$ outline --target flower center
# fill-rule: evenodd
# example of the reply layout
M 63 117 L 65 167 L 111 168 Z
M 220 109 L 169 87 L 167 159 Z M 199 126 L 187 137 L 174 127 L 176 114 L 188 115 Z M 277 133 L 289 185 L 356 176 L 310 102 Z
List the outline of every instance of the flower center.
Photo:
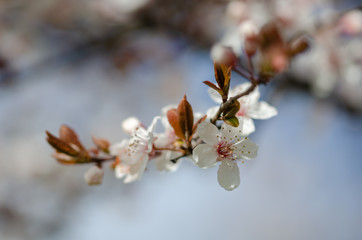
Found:
M 225 141 L 221 141 L 217 143 L 215 147 L 216 147 L 216 151 L 219 157 L 219 158 L 224 159 L 229 159 L 234 160 L 235 158 L 233 152 L 234 151 L 233 144 L 229 142 Z
M 241 103 L 239 111 L 237 112 L 236 116 L 246 116 L 246 110 L 243 106 Z

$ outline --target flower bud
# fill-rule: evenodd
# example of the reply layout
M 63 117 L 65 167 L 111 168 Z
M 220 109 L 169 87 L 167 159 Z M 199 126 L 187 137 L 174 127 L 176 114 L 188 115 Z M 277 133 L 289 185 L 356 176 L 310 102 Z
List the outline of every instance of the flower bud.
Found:
M 245 3 L 241 1 L 230 1 L 226 8 L 226 15 L 232 19 L 236 21 L 241 21 L 246 18 L 247 12 L 247 7 Z
M 130 134 L 139 127 L 142 126 L 141 122 L 135 117 L 130 117 L 126 119 L 122 122 L 122 127 L 125 132 L 129 134 Z
M 291 42 L 289 48 L 290 56 L 294 56 L 305 51 L 309 48 L 309 42 L 306 37 L 301 37 Z
M 350 35 L 352 36 L 360 34 L 362 31 L 362 11 L 358 10 L 353 10 L 343 15 L 339 21 L 338 25 L 339 27 L 339 31 L 343 34 Z
M 102 182 L 104 174 L 104 172 L 100 167 L 96 166 L 92 166 L 84 175 L 84 179 L 87 184 L 91 186 L 94 185 L 100 185 Z
M 237 58 L 234 52 L 231 47 L 221 46 L 223 45 L 215 44 L 211 49 L 211 57 L 215 62 L 220 63 L 227 66 L 233 66 L 236 64 Z
M 244 45 L 245 51 L 248 56 L 250 56 L 254 55 L 258 47 L 258 29 L 256 25 L 251 21 L 246 21 L 239 26 L 239 32 L 241 36 L 245 39 Z

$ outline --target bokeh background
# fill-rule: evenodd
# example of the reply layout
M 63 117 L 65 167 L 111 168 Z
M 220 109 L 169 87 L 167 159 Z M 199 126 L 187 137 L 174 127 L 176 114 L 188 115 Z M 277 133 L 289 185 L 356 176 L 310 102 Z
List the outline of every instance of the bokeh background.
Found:
M 357 1 L 245 1 L 236 3 L 220 0 L 106 0 L 102 1 L 40 0 L 1 0 L 0 5 L 0 240 L 85 239 L 286 239 L 362 239 L 362 82 L 361 65 L 362 61 L 360 9 Z M 278 108 L 279 115 L 269 120 L 256 122 L 257 131 L 250 136 L 259 146 L 259 157 L 241 166 L 241 185 L 235 191 L 227 192 L 218 185 L 216 177 L 217 168 L 202 170 L 186 159 L 176 173 L 159 173 L 151 163 L 141 181 L 125 185 L 107 167 L 103 186 L 89 187 L 82 178 L 88 166 L 61 166 L 51 156 L 53 151 L 45 140 L 45 129 L 56 134 L 60 125 L 65 123 L 75 129 L 86 146 L 91 147 L 91 136 L 104 137 L 115 143 L 126 137 L 121 128 L 121 121 L 130 116 L 137 116 L 146 125 L 168 104 L 177 104 L 185 92 L 195 111 L 204 112 L 214 104 L 207 94 L 203 80 L 214 81 L 210 49 L 216 42 L 230 41 L 229 33 L 235 32 L 235 27 L 247 18 L 264 23 L 277 16 L 292 20 L 289 29 L 302 28 L 311 35 L 313 43 L 309 51 L 298 58 L 291 68 L 266 87 L 261 86 L 262 98 Z M 340 22 L 341 16 L 353 10 L 355 14 L 353 18 Z M 234 86 L 245 81 L 237 75 L 232 75 Z

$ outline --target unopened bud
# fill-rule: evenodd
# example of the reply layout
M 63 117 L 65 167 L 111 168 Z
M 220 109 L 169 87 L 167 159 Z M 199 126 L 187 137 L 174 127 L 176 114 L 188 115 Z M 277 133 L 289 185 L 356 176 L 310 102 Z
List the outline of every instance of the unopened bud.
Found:
M 285 70 L 288 66 L 288 60 L 286 55 L 282 54 L 277 54 L 273 56 L 272 55 L 271 63 L 272 69 L 273 67 L 274 72 L 279 73 Z
M 92 166 L 84 175 L 84 179 L 87 184 L 92 186 L 93 185 L 100 185 L 102 182 L 104 174 L 104 172 L 100 167 L 96 166 Z
M 246 38 L 253 39 L 257 38 L 257 37 L 259 30 L 255 23 L 253 21 L 249 20 L 240 24 L 239 28 L 239 32 L 241 36 L 241 37 Z
M 142 126 L 141 122 L 135 117 L 130 117 L 126 119 L 122 122 L 122 127 L 125 132 L 129 134 L 130 134 L 139 127 Z
M 310 45 L 308 39 L 305 37 L 301 37 L 291 42 L 289 47 L 290 51 L 290 55 L 291 57 L 296 55 L 305 51 L 309 48 Z
M 220 63 L 227 66 L 233 66 L 236 64 L 237 58 L 234 52 L 231 47 L 221 46 L 223 45 L 215 44 L 211 49 L 211 57 L 215 62 Z
M 241 21 L 246 18 L 247 12 L 247 7 L 245 3 L 241 1 L 232 1 L 227 5 L 226 10 L 226 15 L 232 19 L 236 21 Z
M 246 21 L 240 25 L 239 30 L 240 35 L 244 38 L 244 45 L 245 51 L 248 56 L 250 56 L 254 55 L 257 50 L 258 46 L 258 31 L 259 31 L 256 25 L 251 21 Z
M 338 23 L 340 32 L 343 34 L 349 35 L 353 35 L 352 36 L 360 34 L 362 31 L 362 11 L 358 10 L 352 10 L 342 16 Z

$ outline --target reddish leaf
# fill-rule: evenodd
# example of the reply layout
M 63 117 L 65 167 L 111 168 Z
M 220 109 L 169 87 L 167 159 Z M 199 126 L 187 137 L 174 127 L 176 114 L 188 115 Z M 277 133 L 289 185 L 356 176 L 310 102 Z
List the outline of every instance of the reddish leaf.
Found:
M 79 147 L 79 148 L 83 150 L 85 149 L 84 147 L 79 140 L 77 135 L 76 132 L 69 127 L 65 125 L 63 125 L 60 127 L 59 134 L 59 138 L 65 142 L 70 143 L 72 143 Z
M 203 83 L 210 87 L 211 88 L 215 90 L 222 96 L 223 94 L 221 89 L 217 87 L 217 86 L 209 81 L 204 81 Z
M 186 95 L 184 95 L 184 97 L 179 104 L 177 109 L 178 115 L 179 125 L 181 130 L 184 134 L 185 138 L 183 139 L 187 140 L 192 134 L 193 124 L 193 111 L 191 106 L 187 100 Z
M 109 148 L 110 144 L 106 139 L 97 138 L 93 136 L 92 139 L 94 143 L 98 148 L 104 152 L 108 153 L 109 152 Z
M 214 62 L 214 66 L 215 76 L 216 81 L 220 89 L 223 89 L 225 80 L 224 77 L 224 76 L 223 72 L 221 68 L 221 64 L 220 64 L 216 62 Z
M 167 113 L 167 117 L 170 124 L 173 128 L 177 137 L 179 137 L 181 139 L 185 139 L 185 136 L 182 130 L 181 130 L 178 118 L 178 114 L 176 109 L 170 109 Z
M 77 156 L 79 153 L 79 151 L 78 151 L 71 146 L 71 145 L 61 140 L 53 135 L 47 131 L 46 132 L 47 136 L 48 136 L 47 140 L 50 145 L 59 152 L 61 152 L 71 156 Z

